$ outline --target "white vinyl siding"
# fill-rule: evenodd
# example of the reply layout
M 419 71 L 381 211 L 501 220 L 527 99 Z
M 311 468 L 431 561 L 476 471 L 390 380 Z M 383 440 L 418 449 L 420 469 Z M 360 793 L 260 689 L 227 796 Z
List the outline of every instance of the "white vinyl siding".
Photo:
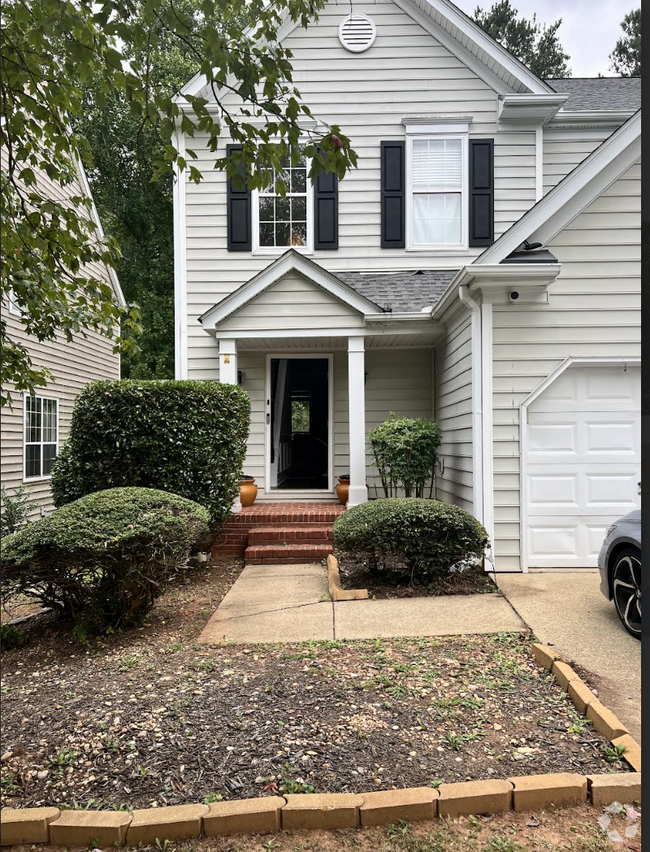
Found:
M 442 432 L 442 443 L 438 454 L 445 466 L 436 478 L 436 492 L 438 499 L 453 503 L 471 511 L 473 507 L 472 471 L 473 466 L 472 413 L 472 355 L 471 318 L 468 310 L 456 304 L 443 319 L 447 327 L 446 338 L 435 348 L 435 415 Z
M 518 570 L 520 562 L 520 524 L 519 405 L 569 356 L 639 356 L 640 350 L 640 167 L 637 163 L 593 202 L 548 245 L 562 265 L 559 278 L 550 288 L 549 305 L 494 304 L 494 477 L 496 564 L 501 570 Z
M 613 128 L 562 129 L 549 127 L 544 129 L 543 136 L 543 193 L 545 194 L 564 178 L 607 138 L 613 132 Z

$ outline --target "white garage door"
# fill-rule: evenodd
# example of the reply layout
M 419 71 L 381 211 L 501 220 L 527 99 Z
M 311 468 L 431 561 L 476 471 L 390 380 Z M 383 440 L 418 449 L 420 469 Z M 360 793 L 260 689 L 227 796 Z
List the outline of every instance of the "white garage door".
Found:
M 597 558 L 608 524 L 640 505 L 638 483 L 640 479 L 640 369 L 636 366 L 598 366 L 575 364 L 568 367 L 528 408 L 528 423 L 526 431 L 526 503 L 529 567 L 592 567 L 597 565 Z

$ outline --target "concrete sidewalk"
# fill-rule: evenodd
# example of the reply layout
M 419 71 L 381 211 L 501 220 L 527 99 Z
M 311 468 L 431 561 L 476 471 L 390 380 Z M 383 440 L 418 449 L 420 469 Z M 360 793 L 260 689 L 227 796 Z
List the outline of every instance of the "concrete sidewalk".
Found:
M 356 639 L 489 633 L 526 630 L 525 626 L 501 594 L 491 594 L 386 600 L 360 600 L 332 603 L 329 598 L 325 567 L 317 565 L 247 566 L 198 637 L 199 642 L 265 643 L 306 641 L 324 639 Z
M 599 575 L 597 570 L 568 571 L 559 569 L 551 572 L 533 572 L 526 574 L 498 574 L 497 579 L 500 589 L 541 642 L 553 646 L 566 661 L 575 663 L 591 673 L 602 701 L 615 712 L 639 742 L 641 735 L 641 643 L 626 632 L 619 620 L 613 603 L 607 601 L 599 590 Z

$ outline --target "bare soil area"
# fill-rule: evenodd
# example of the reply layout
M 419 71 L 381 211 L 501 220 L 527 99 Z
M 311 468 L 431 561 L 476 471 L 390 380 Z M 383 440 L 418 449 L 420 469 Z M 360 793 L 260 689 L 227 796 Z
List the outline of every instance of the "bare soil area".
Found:
M 411 577 L 406 569 L 396 560 L 387 559 L 380 570 L 373 570 L 367 559 L 337 552 L 342 585 L 343 589 L 367 589 L 370 598 L 383 599 L 491 593 L 499 593 L 496 585 L 490 575 L 481 568 L 476 568 L 450 573 L 445 576 L 427 579 Z
M 3 653 L 2 792 L 4 805 L 63 804 L 73 807 L 139 807 L 292 792 L 360 791 L 553 771 L 604 772 L 625 770 L 605 740 L 581 718 L 550 675 L 534 663 L 527 638 L 519 634 L 254 646 L 198 646 L 194 640 L 242 568 L 240 564 L 225 563 L 192 570 L 162 597 L 142 628 L 79 645 L 69 628 L 45 616 L 29 624 L 27 646 Z

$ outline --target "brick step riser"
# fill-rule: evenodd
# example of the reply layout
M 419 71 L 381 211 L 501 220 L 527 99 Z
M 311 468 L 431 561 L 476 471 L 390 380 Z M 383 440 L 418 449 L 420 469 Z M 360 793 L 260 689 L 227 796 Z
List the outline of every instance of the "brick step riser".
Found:
M 247 547 L 244 556 L 246 564 L 291 564 L 317 562 L 327 557 L 333 550 L 332 545 L 326 544 L 320 544 L 310 545 L 293 543 L 285 546 L 275 544 L 271 545 L 256 545 Z
M 282 545 L 293 544 L 324 543 L 333 541 L 333 531 L 332 527 L 325 527 L 318 529 L 310 528 L 291 530 L 278 529 L 274 530 L 266 528 L 255 529 L 249 530 L 248 541 L 248 545 Z

